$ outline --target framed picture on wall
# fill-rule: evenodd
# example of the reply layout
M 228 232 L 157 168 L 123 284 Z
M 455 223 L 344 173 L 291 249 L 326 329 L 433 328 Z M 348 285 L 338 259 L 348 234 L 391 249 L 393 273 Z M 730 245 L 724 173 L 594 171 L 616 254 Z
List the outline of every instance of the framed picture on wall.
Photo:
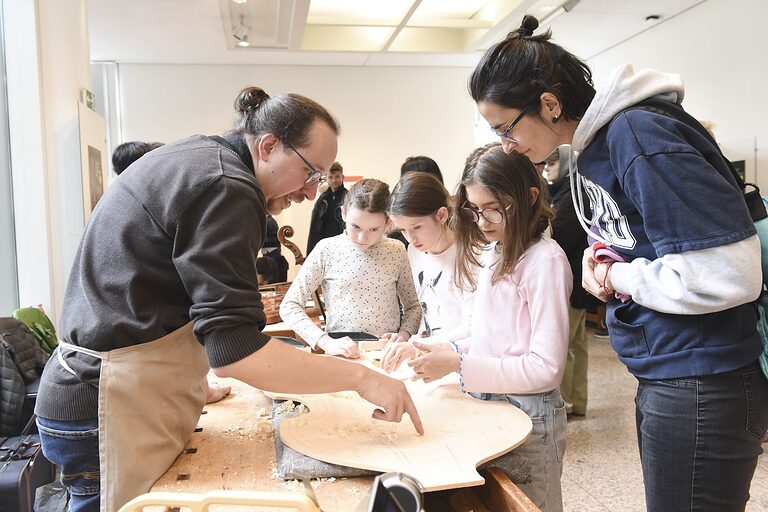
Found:
M 109 169 L 107 165 L 106 144 L 106 131 L 104 118 L 80 102 L 78 106 L 82 177 L 84 218 L 85 222 L 108 187 Z

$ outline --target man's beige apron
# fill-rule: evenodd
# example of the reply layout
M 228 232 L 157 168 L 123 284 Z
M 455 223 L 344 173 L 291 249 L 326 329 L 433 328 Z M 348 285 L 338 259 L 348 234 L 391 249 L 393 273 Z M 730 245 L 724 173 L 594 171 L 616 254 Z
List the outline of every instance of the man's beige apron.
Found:
M 106 352 L 99 352 L 61 342 L 64 348 L 87 354 L 101 359 L 98 414 L 101 491 L 101 512 L 114 512 L 131 499 L 148 491 L 157 479 L 164 474 L 181 452 L 196 426 L 206 399 L 201 384 L 209 369 L 205 351 L 193 334 L 192 322 L 157 340 Z

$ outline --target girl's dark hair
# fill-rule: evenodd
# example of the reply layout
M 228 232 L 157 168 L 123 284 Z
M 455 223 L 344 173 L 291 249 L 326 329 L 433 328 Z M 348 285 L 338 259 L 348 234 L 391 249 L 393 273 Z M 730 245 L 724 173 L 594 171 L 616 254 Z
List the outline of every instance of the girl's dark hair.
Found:
M 435 213 L 442 207 L 450 208 L 450 195 L 443 185 L 434 175 L 423 172 L 409 172 L 403 175 L 392 191 L 389 202 L 389 214 L 415 217 L 431 215 Z
M 316 102 L 304 96 L 292 93 L 271 97 L 262 89 L 258 87 L 245 87 L 238 95 L 234 102 L 234 106 L 239 115 L 233 126 L 233 132 L 248 135 L 258 138 L 266 133 L 272 133 L 281 140 L 295 147 L 303 147 L 308 145 L 309 128 L 316 119 L 326 123 L 338 136 L 339 130 L 339 124 L 326 109 Z
M 407 173 L 412 172 L 422 172 L 431 174 L 437 178 L 440 183 L 444 183 L 442 174 L 438 165 L 432 158 L 422 155 L 417 156 L 412 156 L 407 158 L 401 166 L 401 176 L 403 176 Z
M 480 185 L 492 195 L 503 213 L 505 220 L 502 239 L 499 244 L 501 248 L 501 258 L 492 275 L 492 283 L 496 284 L 503 275 L 512 273 L 519 258 L 531 244 L 539 239 L 553 216 L 553 212 L 547 201 L 543 179 L 529 159 L 517 152 L 505 153 L 498 142 L 476 149 L 467 159 L 461 181 L 458 186 L 454 204 L 455 210 L 451 227 L 456 235 L 457 253 L 455 260 L 455 278 L 458 288 L 474 291 L 476 284 L 472 270 L 480 265 L 478 257 L 488 243 L 476 223 L 461 213 L 461 209 L 468 201 L 466 188 L 470 185 Z M 539 190 L 536 200 L 531 203 L 531 187 Z
M 562 104 L 562 113 L 566 119 L 577 120 L 582 118 L 595 94 L 590 67 L 560 46 L 550 41 L 551 31 L 535 36 L 533 32 L 539 24 L 535 17 L 526 14 L 518 31 L 510 32 L 507 37 L 487 50 L 469 78 L 469 91 L 475 102 L 492 102 L 504 107 L 522 109 L 528 107 L 533 115 L 540 113 L 540 97 L 545 91 L 554 94 Z
M 376 179 L 364 179 L 355 183 L 346 194 L 343 201 L 343 206 L 346 212 L 352 207 L 372 213 L 380 213 L 387 214 L 387 208 L 390 195 L 389 186 L 385 183 Z

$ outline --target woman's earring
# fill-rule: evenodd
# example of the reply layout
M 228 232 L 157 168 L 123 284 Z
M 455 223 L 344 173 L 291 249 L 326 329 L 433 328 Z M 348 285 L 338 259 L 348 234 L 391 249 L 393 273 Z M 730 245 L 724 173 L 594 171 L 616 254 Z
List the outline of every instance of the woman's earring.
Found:
M 554 123 L 558 122 L 559 118 L 560 118 L 560 114 L 557 115 L 552 118 L 552 122 Z

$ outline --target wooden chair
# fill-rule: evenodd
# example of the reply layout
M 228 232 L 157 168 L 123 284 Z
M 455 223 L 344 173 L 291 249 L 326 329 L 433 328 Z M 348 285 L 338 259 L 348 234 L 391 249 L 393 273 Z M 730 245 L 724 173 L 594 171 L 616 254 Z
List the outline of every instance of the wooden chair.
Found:
M 267 319 L 267 325 L 271 325 L 280 323 L 281 319 L 279 315 L 279 310 L 282 300 L 290 287 L 291 281 L 286 282 L 272 283 L 258 286 L 262 296 L 262 301 Z M 294 256 L 294 261 L 296 265 L 301 265 L 305 260 L 300 248 L 287 238 L 294 235 L 293 227 L 286 225 L 279 228 L 278 233 L 278 241 L 284 246 L 289 249 Z M 320 299 L 318 291 L 314 291 L 313 298 L 315 306 L 307 311 L 310 316 L 324 316 L 323 304 Z

